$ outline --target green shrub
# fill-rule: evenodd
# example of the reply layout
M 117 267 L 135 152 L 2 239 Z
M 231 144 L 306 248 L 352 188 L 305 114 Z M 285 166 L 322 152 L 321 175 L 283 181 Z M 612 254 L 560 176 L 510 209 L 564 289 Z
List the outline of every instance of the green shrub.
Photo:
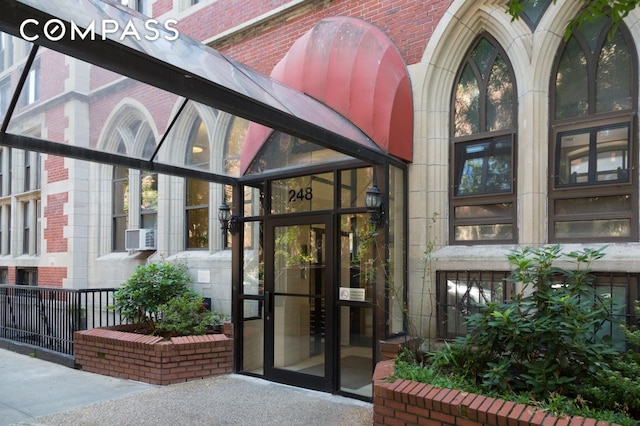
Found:
M 627 344 L 630 349 L 619 358 L 613 361 L 610 370 L 603 370 L 597 373 L 594 380 L 587 382 L 580 391 L 582 397 L 592 402 L 593 406 L 600 408 L 614 407 L 619 411 L 627 413 L 635 418 L 640 419 L 640 371 L 640 355 L 637 351 L 640 341 L 640 328 L 621 326 L 627 338 Z M 640 315 L 640 305 L 636 304 L 636 313 Z
M 156 332 L 159 334 L 175 336 L 180 335 L 198 335 L 205 334 L 208 329 L 213 323 L 213 313 L 204 306 L 202 297 L 193 291 L 188 291 L 180 296 L 172 299 L 167 303 L 159 306 L 159 311 L 161 315 L 160 321 L 156 322 Z
M 575 262 L 575 270 L 558 269 L 552 265 L 560 256 L 560 246 L 554 246 L 513 252 L 508 258 L 515 267 L 511 280 L 522 284 L 521 289 L 510 301 L 490 303 L 481 308 L 480 312 L 468 317 L 468 334 L 457 342 L 459 361 L 476 381 L 488 390 L 508 392 L 527 392 L 539 400 L 551 394 L 574 395 L 585 380 L 596 377 L 597 373 L 610 369 L 610 364 L 619 354 L 612 345 L 609 336 L 603 334 L 603 325 L 615 321 L 611 315 L 611 300 L 598 295 L 593 285 L 589 268 L 593 260 L 602 258 L 602 251 L 587 249 L 582 252 L 573 252 L 565 255 Z
M 553 266 L 562 256 L 559 245 L 513 252 L 507 257 L 515 269 L 510 280 L 521 285 L 521 289 L 508 301 L 490 303 L 466 319 L 469 333 L 428 356 L 428 365 L 408 365 L 406 355 L 396 360 L 398 377 L 419 379 L 434 384 L 444 381 L 450 385 L 437 385 L 471 391 L 478 387 L 486 395 L 497 395 L 506 399 L 525 399 L 537 405 L 545 403 L 548 410 L 596 418 L 623 424 L 635 424 L 640 417 L 640 356 L 637 352 L 620 353 L 611 341 L 607 327 L 616 322 L 611 313 L 618 309 L 610 298 L 598 294 L 592 283 L 591 263 L 603 257 L 603 249 L 596 250 L 590 249 L 568 253 L 564 257 L 573 263 L 573 268 L 565 269 Z M 631 346 L 640 343 L 640 330 L 622 327 Z
M 115 308 L 120 310 L 123 316 L 131 323 L 144 324 L 155 330 L 155 324 L 159 319 L 159 306 L 185 293 L 188 289 L 187 284 L 192 280 L 183 264 L 161 262 L 138 266 L 132 275 L 115 293 Z

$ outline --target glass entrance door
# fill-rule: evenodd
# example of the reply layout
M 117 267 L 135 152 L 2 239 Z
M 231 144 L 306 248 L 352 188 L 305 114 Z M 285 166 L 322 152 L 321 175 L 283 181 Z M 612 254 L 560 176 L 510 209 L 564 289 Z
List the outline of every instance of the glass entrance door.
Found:
M 319 390 L 332 390 L 335 381 L 331 356 L 333 345 L 332 329 L 333 291 L 327 284 L 332 273 L 331 268 L 332 245 L 329 239 L 333 233 L 328 215 L 275 220 L 267 229 L 267 258 L 273 254 L 273 262 L 265 262 L 265 376 L 272 380 Z

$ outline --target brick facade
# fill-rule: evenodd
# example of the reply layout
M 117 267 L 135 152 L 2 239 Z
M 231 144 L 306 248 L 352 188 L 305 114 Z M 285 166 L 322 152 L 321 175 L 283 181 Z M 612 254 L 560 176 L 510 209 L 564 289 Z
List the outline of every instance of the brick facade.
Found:
M 423 54 L 427 44 L 437 25 L 452 1 L 448 0 L 426 2 L 417 0 L 389 1 L 382 2 L 373 0 L 361 1 L 339 0 L 341 1 L 317 2 L 318 6 L 308 13 L 279 20 L 274 22 L 255 35 L 228 45 L 217 45 L 213 42 L 212 46 L 234 59 L 244 63 L 268 75 L 275 65 L 286 53 L 294 42 L 322 19 L 333 16 L 349 16 L 362 19 L 376 26 L 386 33 L 398 48 L 405 61 L 409 65 L 419 62 Z M 226 17 L 228 13 L 211 15 L 210 27 L 225 30 L 263 13 L 261 2 L 241 7 L 243 14 L 237 14 L 236 20 L 219 23 L 220 15 Z M 229 8 L 230 0 L 214 2 L 216 8 Z M 199 15 L 190 18 L 204 20 Z
M 67 272 L 68 272 L 66 267 L 38 267 L 38 280 L 39 284 L 47 287 L 63 288 L 63 280 L 67 278 Z
M 64 211 L 64 205 L 69 201 L 69 192 L 48 195 L 46 206 L 44 210 L 44 216 L 47 220 L 47 225 L 43 232 L 43 236 L 47 243 L 47 253 L 55 253 L 66 252 L 68 249 L 68 242 L 64 235 L 64 227 L 68 225 L 69 218 Z

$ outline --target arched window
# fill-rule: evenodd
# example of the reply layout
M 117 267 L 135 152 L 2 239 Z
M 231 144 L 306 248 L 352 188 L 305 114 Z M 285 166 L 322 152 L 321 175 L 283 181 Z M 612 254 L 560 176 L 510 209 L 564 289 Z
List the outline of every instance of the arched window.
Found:
M 150 171 L 140 171 L 140 224 L 141 228 L 150 229 L 157 229 L 158 194 L 158 174 Z M 156 147 L 153 135 L 149 132 L 142 154 L 143 158 L 151 158 Z
M 637 76 L 636 53 L 626 28 L 622 25 L 614 34 L 610 34 L 610 25 L 604 20 L 585 24 L 562 46 L 555 62 L 551 90 L 551 108 L 550 167 L 553 171 L 550 186 L 549 217 L 549 238 L 551 242 L 624 241 L 638 241 L 638 223 L 637 178 L 633 172 L 637 162 L 635 118 L 637 111 Z
M 128 227 L 129 222 L 128 218 L 129 212 L 129 170 L 121 166 L 116 166 L 113 168 L 112 187 L 112 195 L 113 199 L 112 206 L 112 248 L 114 252 L 125 251 L 125 232 Z M 124 143 L 120 143 L 117 150 L 120 155 L 126 153 L 126 149 Z
M 127 229 L 157 229 L 158 177 L 157 173 L 132 169 L 121 166 L 114 166 L 112 173 L 112 186 L 111 190 L 112 202 L 112 246 L 111 251 L 120 252 L 127 250 L 125 235 Z M 119 121 L 113 132 L 113 143 L 117 143 L 117 153 L 136 157 L 149 158 L 155 150 L 156 145 L 154 135 L 148 123 L 138 118 L 131 117 L 132 113 L 128 111 L 126 118 Z
M 521 0 L 522 10 L 520 15 L 530 28 L 533 32 L 534 31 L 542 18 L 546 10 L 552 2 L 551 0 Z
M 186 187 L 185 206 L 186 240 L 185 244 L 187 249 L 207 249 L 209 245 L 209 182 L 193 179 L 186 179 Z M 204 122 L 198 117 L 192 125 L 189 137 L 189 141 L 186 154 L 186 164 L 207 170 L 209 170 L 210 157 L 209 136 Z
M 504 52 L 496 42 L 487 35 L 483 35 L 476 42 L 466 56 L 458 73 L 452 97 L 452 114 L 451 155 L 453 159 L 451 174 L 452 189 L 450 193 L 450 243 L 498 243 L 513 242 L 517 241 L 516 216 L 515 160 L 516 113 L 517 105 L 515 84 L 512 69 Z

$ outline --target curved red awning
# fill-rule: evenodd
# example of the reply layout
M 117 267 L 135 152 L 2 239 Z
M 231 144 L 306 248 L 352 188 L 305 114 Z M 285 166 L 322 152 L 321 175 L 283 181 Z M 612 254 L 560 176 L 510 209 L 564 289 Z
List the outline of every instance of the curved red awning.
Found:
M 381 30 L 362 20 L 350 17 L 331 17 L 323 20 L 294 43 L 287 55 L 278 63 L 272 72 L 271 77 L 311 96 L 331 107 L 348 119 L 365 133 L 385 152 L 403 160 L 412 161 L 413 117 L 412 92 L 406 66 L 400 53 L 391 40 Z M 265 141 L 268 132 L 250 128 L 244 153 L 251 158 L 243 158 L 246 168 Z

